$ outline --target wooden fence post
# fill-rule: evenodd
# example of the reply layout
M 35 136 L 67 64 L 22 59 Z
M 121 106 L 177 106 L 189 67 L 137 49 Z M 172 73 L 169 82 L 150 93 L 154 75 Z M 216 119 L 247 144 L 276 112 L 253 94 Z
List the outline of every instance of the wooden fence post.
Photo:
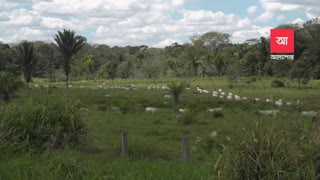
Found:
M 182 160 L 183 162 L 187 162 L 188 160 L 188 153 L 189 149 L 188 144 L 188 139 L 187 137 L 183 137 L 182 140 Z
M 122 146 L 122 155 L 124 156 L 128 156 L 128 136 L 126 131 L 122 130 L 121 132 Z

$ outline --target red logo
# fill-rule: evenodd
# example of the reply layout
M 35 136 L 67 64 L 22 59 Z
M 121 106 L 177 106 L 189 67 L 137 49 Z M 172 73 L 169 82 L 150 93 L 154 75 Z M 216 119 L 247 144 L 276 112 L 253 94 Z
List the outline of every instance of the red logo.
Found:
M 271 29 L 270 32 L 270 53 L 294 53 L 294 29 Z

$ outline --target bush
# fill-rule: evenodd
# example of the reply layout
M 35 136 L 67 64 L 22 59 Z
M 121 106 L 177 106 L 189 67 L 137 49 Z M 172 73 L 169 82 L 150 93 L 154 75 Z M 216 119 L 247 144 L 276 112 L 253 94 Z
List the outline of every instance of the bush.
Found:
M 227 163 L 225 167 L 226 173 L 229 179 L 318 179 L 320 170 L 319 161 L 319 145 L 311 141 L 312 137 L 308 130 L 304 131 L 296 129 L 297 131 L 280 128 L 274 124 L 272 125 L 257 123 L 254 129 L 244 136 L 242 142 L 234 144 L 229 150 L 226 161 Z
M 280 80 L 276 79 L 272 81 L 271 86 L 274 87 L 285 87 L 284 82 Z
M 134 107 L 131 101 L 130 101 L 126 99 L 123 100 L 117 103 L 118 105 L 122 115 L 124 115 L 128 113 L 129 111 L 134 109 Z
M 290 160 L 285 134 L 281 131 L 276 131 L 273 129 L 269 129 L 265 128 L 260 124 L 258 122 L 254 130 L 254 131 L 247 135 L 242 142 L 234 147 L 233 152 L 230 152 L 230 165 L 229 170 L 231 171 L 231 175 L 232 179 L 278 179 L 281 174 L 279 174 L 287 169 L 288 163 Z
M 186 109 L 181 115 L 180 120 L 178 122 L 182 123 L 184 125 L 188 125 L 193 123 L 197 120 L 195 118 L 198 112 L 197 110 L 192 110 Z
M 214 111 L 213 114 L 212 112 L 213 118 L 224 117 L 224 113 L 221 111 Z
M 108 111 L 109 109 L 110 108 L 106 105 L 102 104 L 103 105 L 100 104 L 98 105 L 97 106 L 97 110 L 100 111 Z
M 46 102 L 38 102 L 32 101 L 25 103 L 20 103 L 19 105 L 13 104 L 7 105 L 0 109 L 0 133 L 0 142 L 9 145 L 10 149 L 8 150 L 17 151 L 27 151 L 29 150 L 40 151 L 48 149 L 59 149 L 63 148 L 67 145 L 71 147 L 82 144 L 85 142 L 87 132 L 84 124 L 81 120 L 81 117 L 79 109 L 78 102 L 71 99 L 60 100 L 58 99 L 52 100 L 48 98 Z M 0 152 L 5 150 L 6 148 L 1 146 Z
M 19 78 L 14 76 L 13 74 L 6 72 L 0 72 L 0 100 L 2 100 L 6 103 L 9 103 L 10 100 L 16 96 L 16 91 L 17 91 L 24 86 L 24 85 L 23 81 Z

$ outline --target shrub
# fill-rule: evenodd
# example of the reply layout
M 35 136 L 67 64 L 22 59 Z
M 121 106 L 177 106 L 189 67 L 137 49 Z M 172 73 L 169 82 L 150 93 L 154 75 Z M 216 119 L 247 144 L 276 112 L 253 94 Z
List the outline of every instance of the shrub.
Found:
M 84 123 L 82 122 L 78 104 L 75 100 L 69 99 L 62 100 L 56 99 L 55 100 L 47 99 L 47 102 L 38 102 L 32 101 L 25 103 L 20 103 L 19 105 L 13 104 L 7 105 L 0 109 L 0 132 L 8 132 L 0 135 L 0 142 L 7 144 L 11 147 L 11 150 L 18 151 L 25 151 L 29 150 L 40 151 L 48 149 L 59 149 L 63 148 L 67 145 L 71 147 L 82 144 L 85 142 L 87 132 Z M 3 147 L 0 151 L 5 149 Z
M 184 125 L 188 125 L 193 123 L 197 120 L 195 118 L 198 111 L 196 110 L 192 110 L 186 109 L 185 112 L 184 112 L 181 114 L 182 118 L 181 116 L 181 120 L 180 122 Z
M 257 78 L 255 77 L 251 77 L 251 82 L 256 82 L 257 80 Z
M 234 144 L 230 149 L 226 161 L 227 163 L 225 167 L 226 173 L 229 179 L 318 179 L 320 172 L 319 144 L 315 143 L 313 136 L 315 134 L 310 133 L 310 129 L 303 130 L 301 127 L 290 130 L 288 129 L 280 128 L 274 124 L 272 125 L 257 123 L 254 129 L 244 136 L 242 142 Z
M 6 103 L 7 103 L 13 98 L 16 96 L 16 91 L 23 87 L 24 85 L 24 84 L 20 78 L 13 76 L 13 74 L 6 72 L 0 72 L 0 100 L 2 100 Z
M 107 111 L 109 109 L 107 105 L 102 104 L 98 104 L 100 105 L 97 105 L 97 110 L 100 111 Z
M 124 100 L 123 100 L 118 103 L 117 103 L 122 114 L 123 115 L 127 114 L 130 110 L 133 110 L 133 106 L 134 107 L 131 101 L 130 101 L 126 99 Z
M 214 111 L 213 114 L 212 112 L 213 118 L 224 117 L 224 113 L 221 111 Z
M 240 144 L 235 145 L 234 149 L 230 153 L 230 166 L 229 168 L 232 179 L 278 179 L 282 172 L 286 170 L 289 164 L 290 159 L 288 149 L 288 145 L 286 142 L 287 137 L 283 131 L 263 127 L 260 123 L 257 123 L 254 131 L 247 135 L 244 139 Z
M 271 86 L 274 87 L 285 87 L 284 82 L 280 80 L 276 79 L 272 81 Z

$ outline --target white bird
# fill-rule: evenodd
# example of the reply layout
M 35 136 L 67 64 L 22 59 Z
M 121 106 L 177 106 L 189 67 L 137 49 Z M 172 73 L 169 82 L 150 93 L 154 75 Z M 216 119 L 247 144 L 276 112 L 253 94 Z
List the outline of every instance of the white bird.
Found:
M 290 102 L 285 103 L 289 106 L 293 105 L 290 103 L 292 102 Z
M 314 111 L 302 111 L 301 115 L 302 113 L 302 116 L 307 116 L 312 117 L 316 115 L 316 112 Z
M 211 108 L 213 109 L 209 108 L 206 110 L 209 112 L 215 112 L 223 110 L 222 109 L 222 107 L 218 107 L 220 108 Z
M 241 97 L 238 95 L 234 95 L 234 98 L 237 100 L 241 100 Z
M 158 109 L 154 107 L 146 107 L 146 112 L 150 112 L 153 113 L 158 111 Z
M 221 95 L 224 96 L 225 94 L 225 92 L 221 92 Z
M 179 109 L 179 112 L 183 113 L 186 112 L 186 109 Z
M 221 88 L 220 90 L 219 88 L 219 92 L 222 92 Z
M 207 90 L 202 90 L 203 93 L 208 94 L 210 92 Z
M 225 97 L 222 95 L 218 96 L 222 99 Z
M 259 110 L 259 113 L 265 115 L 271 115 L 276 116 L 277 114 L 278 112 L 279 114 L 279 110 Z
M 302 105 L 302 104 L 300 100 L 297 100 L 296 103 L 298 105 Z
M 275 102 L 275 105 L 279 107 L 280 107 L 284 104 L 283 103 L 282 99 L 279 99 L 279 100 Z
M 266 99 L 266 102 L 268 102 L 272 103 L 272 100 L 270 99 Z
M 232 95 L 228 95 L 227 98 L 228 100 L 232 100 L 233 99 Z
M 218 97 L 218 94 L 213 93 L 212 96 L 214 97 Z
M 242 100 L 247 100 L 249 98 L 246 97 L 242 97 Z
M 171 98 L 173 96 L 169 95 L 164 95 L 164 98 Z
M 259 98 L 254 98 L 255 101 L 259 101 L 261 99 Z
M 213 91 L 213 94 L 217 94 L 217 92 L 215 91 Z

